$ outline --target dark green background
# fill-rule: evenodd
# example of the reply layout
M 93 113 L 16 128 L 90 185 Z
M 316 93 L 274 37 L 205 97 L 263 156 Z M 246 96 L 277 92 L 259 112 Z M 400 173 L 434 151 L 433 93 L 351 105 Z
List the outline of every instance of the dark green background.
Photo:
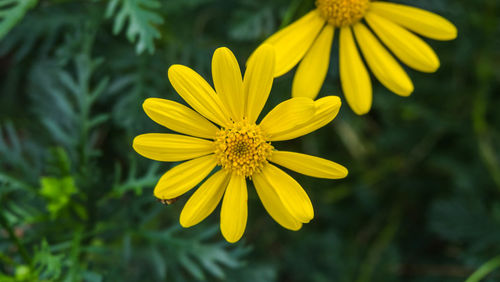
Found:
M 218 209 L 199 226 L 183 230 L 177 221 L 187 196 L 170 206 L 164 206 L 153 199 L 152 190 L 160 175 L 174 164 L 156 162 L 139 156 L 131 148 L 133 136 L 149 132 L 168 132 L 146 117 L 141 106 L 145 98 L 152 97 L 180 100 L 167 79 L 166 72 L 171 64 L 179 63 L 192 67 L 210 81 L 211 56 L 216 47 L 227 46 L 236 54 L 241 66 L 253 49 L 269 35 L 307 12 L 314 6 L 313 1 L 225 0 L 121 0 L 103 1 L 37 0 L 32 8 L 23 8 L 20 0 L 0 1 L 0 29 L 13 29 L 0 40 L 0 271 L 0 281 L 191 281 L 196 280 L 221 281 L 463 281 L 483 264 L 494 267 L 500 253 L 500 113 L 500 18 L 500 4 L 497 0 L 457 1 L 447 0 L 403 1 L 443 15 L 458 27 L 458 39 L 448 42 L 428 41 L 440 57 L 441 67 L 435 74 L 426 74 L 407 69 L 416 87 L 411 97 L 402 98 L 388 91 L 372 78 L 374 89 L 374 106 L 367 116 L 355 116 L 345 102 L 336 120 L 322 129 L 293 141 L 273 143 L 275 147 L 321 156 L 342 164 L 350 170 L 345 180 L 322 180 L 291 173 L 305 188 L 315 206 L 315 218 L 297 233 L 283 229 L 268 216 L 251 186 L 249 190 L 249 219 L 243 239 L 233 246 L 225 242 L 220 234 Z M 339 95 L 343 101 L 338 74 L 338 43 L 336 36 L 330 70 L 320 95 Z M 276 79 L 266 110 L 289 97 L 293 72 Z M 494 271 L 483 281 L 500 281 L 500 271 Z

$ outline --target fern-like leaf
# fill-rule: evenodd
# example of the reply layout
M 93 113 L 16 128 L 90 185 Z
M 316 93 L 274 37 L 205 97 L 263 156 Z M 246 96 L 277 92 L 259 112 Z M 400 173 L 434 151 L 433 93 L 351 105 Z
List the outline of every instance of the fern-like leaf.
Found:
M 28 10 L 35 6 L 38 0 L 0 0 L 0 40 L 22 19 Z
M 107 6 L 106 17 L 109 18 L 114 15 L 113 33 L 116 34 L 120 33 L 124 29 L 127 19 L 129 23 L 126 32 L 127 39 L 131 42 L 136 44 L 136 52 L 139 54 L 147 49 L 150 53 L 154 53 L 154 39 L 160 38 L 161 34 L 155 26 L 163 23 L 163 18 L 153 10 L 160 8 L 160 2 L 156 0 L 111 0 Z

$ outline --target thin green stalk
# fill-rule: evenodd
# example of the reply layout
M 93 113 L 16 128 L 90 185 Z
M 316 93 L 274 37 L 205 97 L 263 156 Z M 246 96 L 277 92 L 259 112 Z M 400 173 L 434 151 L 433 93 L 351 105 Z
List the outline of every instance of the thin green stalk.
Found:
M 485 65 L 482 67 L 485 71 L 477 73 L 477 79 L 482 86 L 476 91 L 473 105 L 472 118 L 475 133 L 479 149 L 481 159 L 485 165 L 492 179 L 498 188 L 500 189 L 500 162 L 496 156 L 495 144 L 490 127 L 487 120 L 487 116 L 489 107 L 488 103 L 489 93 L 492 92 L 492 87 L 490 81 L 493 74 L 493 68 L 485 58 L 478 59 L 478 64 Z
M 465 282 L 478 282 L 491 272 L 500 267 L 500 256 L 497 256 L 490 260 L 485 263 L 476 270 Z
M 11 241 L 15 244 L 21 256 L 26 264 L 31 265 L 31 260 L 29 255 L 25 248 L 22 244 L 19 239 L 15 234 L 12 228 L 9 224 L 2 211 L 0 211 L 0 224 L 7 232 L 9 236 Z
M 388 221 L 386 225 L 381 231 L 370 248 L 366 257 L 360 268 L 360 273 L 356 281 L 359 282 L 366 282 L 371 281 L 374 270 L 377 265 L 382 257 L 384 251 L 385 251 L 396 234 L 400 224 L 401 214 L 401 209 L 396 205 L 391 212 Z
M 293 17 L 302 1 L 300 0 L 296 0 L 291 3 L 285 13 L 283 20 L 281 24 L 280 29 L 285 27 L 286 26 L 292 21 Z

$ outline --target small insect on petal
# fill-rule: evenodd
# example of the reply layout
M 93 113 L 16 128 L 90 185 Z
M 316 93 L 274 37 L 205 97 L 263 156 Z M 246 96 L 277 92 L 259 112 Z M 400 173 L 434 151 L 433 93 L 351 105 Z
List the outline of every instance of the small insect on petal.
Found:
M 175 197 L 177 198 L 169 199 L 161 199 L 157 198 L 157 201 L 165 205 L 169 205 L 174 203 L 178 201 L 180 197 Z

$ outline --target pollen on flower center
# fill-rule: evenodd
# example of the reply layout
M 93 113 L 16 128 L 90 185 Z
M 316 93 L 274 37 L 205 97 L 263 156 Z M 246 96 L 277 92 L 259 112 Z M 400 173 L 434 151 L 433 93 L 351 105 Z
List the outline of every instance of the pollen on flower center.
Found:
M 370 0 L 316 0 L 315 3 L 321 15 L 328 23 L 338 27 L 346 26 L 351 25 L 358 21 L 362 19 L 370 4 Z
M 251 177 L 254 173 L 259 171 L 265 165 L 273 150 L 273 146 L 265 140 L 264 135 L 259 126 L 254 124 L 250 124 L 245 120 L 233 123 L 232 127 L 220 129 L 215 140 L 215 152 L 217 159 L 219 165 L 228 170 L 247 177 Z

